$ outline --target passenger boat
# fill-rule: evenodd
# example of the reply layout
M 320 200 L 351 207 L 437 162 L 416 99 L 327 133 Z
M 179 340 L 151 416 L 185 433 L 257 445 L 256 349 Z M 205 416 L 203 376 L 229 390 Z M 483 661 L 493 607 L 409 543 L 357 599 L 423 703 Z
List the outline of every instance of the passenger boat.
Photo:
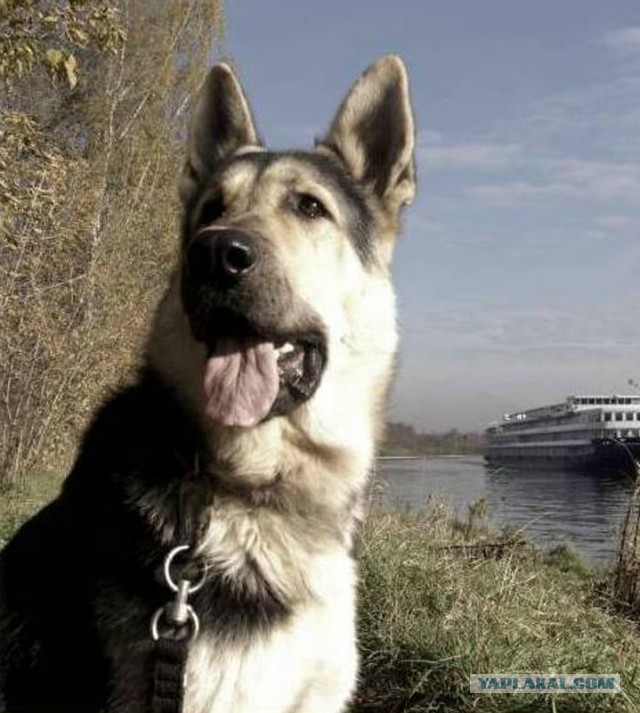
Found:
M 640 395 L 616 395 L 608 396 L 582 395 L 568 397 L 564 402 L 504 415 L 502 421 L 492 424 L 487 430 L 485 457 L 489 464 L 495 466 L 563 468 L 580 469 L 607 468 L 621 468 L 635 472 L 635 460 L 640 458 Z

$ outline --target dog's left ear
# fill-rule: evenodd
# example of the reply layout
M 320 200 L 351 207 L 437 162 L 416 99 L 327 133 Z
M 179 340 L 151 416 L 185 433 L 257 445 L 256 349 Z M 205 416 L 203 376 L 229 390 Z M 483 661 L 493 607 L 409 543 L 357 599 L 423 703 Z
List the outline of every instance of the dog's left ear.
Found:
M 355 83 L 343 102 L 332 124 L 328 136 L 319 143 L 336 153 L 346 165 L 356 180 L 378 197 L 385 209 L 394 214 L 403 206 L 411 202 L 415 194 L 414 123 L 410 101 L 407 71 L 401 59 L 392 55 L 381 58 L 369 67 Z
M 187 149 L 187 160 L 180 188 L 180 195 L 184 203 L 188 202 L 206 182 L 218 165 L 240 148 L 247 146 L 259 147 L 261 144 L 248 102 L 239 80 L 230 66 L 225 63 L 220 63 L 212 67 L 199 92 L 190 122 Z

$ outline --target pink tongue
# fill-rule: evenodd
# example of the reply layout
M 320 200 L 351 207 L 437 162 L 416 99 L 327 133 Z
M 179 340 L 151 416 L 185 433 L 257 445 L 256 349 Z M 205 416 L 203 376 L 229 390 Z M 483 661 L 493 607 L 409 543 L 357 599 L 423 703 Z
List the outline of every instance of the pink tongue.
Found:
M 266 417 L 276 399 L 279 389 L 279 380 L 276 355 L 274 345 L 270 342 L 240 341 L 228 339 L 218 343 L 215 355 L 209 358 L 205 366 L 203 387 L 206 400 L 206 413 L 212 420 L 225 426 L 236 426 L 249 427 L 254 426 Z

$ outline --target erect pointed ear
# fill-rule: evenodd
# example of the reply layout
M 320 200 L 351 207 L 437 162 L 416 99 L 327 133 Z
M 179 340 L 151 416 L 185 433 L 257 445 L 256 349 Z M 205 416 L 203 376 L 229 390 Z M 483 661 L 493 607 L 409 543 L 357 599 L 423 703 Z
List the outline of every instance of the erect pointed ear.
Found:
M 342 159 L 356 180 L 369 190 L 374 192 L 388 211 L 397 212 L 401 206 L 411 202 L 415 193 L 414 136 L 414 123 L 410 101 L 407 71 L 401 59 L 390 55 L 381 58 L 369 67 L 355 83 L 341 105 L 326 138 L 319 144 L 330 149 Z
M 199 92 L 190 121 L 187 151 L 187 161 L 180 187 L 180 194 L 183 201 L 187 203 L 209 178 L 219 163 L 243 146 L 261 146 L 248 102 L 239 81 L 230 66 L 223 62 L 212 67 Z

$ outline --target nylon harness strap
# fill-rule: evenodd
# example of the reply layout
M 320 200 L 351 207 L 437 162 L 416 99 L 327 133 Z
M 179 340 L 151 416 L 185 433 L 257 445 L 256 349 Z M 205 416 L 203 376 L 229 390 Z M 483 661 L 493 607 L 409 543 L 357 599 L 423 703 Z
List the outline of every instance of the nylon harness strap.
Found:
M 191 554 L 195 551 L 197 537 L 194 519 L 189 516 L 186 499 L 190 476 L 197 476 L 199 469 L 198 455 L 196 455 L 194 472 L 188 474 L 183 484 L 179 487 L 176 500 L 177 544 L 165 557 L 163 569 L 165 582 L 175 595 L 173 599 L 155 612 L 151 624 L 151 633 L 154 643 L 151 659 L 150 713 L 182 713 L 184 701 L 186 667 L 189 645 L 197 637 L 199 630 L 199 619 L 187 600 L 189 595 L 201 588 L 206 580 L 204 570 Z M 175 566 L 179 573 L 176 581 L 173 576 L 172 569 L 176 555 L 186 553 L 186 563 L 180 567 Z
M 175 640 L 160 638 L 155 643 L 153 658 L 151 702 L 150 709 L 153 713 L 182 713 L 184 694 L 184 682 L 187 656 L 188 650 L 187 639 Z

